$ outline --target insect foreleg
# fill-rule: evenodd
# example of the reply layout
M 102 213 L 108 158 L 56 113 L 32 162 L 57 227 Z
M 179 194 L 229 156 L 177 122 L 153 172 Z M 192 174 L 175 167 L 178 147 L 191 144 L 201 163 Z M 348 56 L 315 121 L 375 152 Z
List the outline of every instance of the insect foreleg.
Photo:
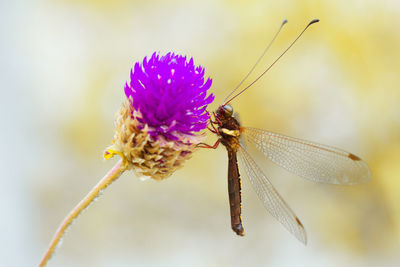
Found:
M 215 149 L 219 146 L 220 140 L 218 139 L 215 143 L 215 144 L 211 146 L 211 145 L 204 143 L 199 143 L 197 146 L 197 147 L 202 148 Z

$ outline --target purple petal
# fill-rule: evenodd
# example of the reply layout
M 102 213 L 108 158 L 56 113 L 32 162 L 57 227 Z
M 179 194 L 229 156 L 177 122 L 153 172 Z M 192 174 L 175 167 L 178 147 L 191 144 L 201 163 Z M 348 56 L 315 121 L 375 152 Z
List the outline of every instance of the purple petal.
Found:
M 208 78 L 204 82 L 204 77 L 205 69 L 200 66 L 195 66 L 193 58 L 187 59 L 187 57 L 175 54 L 170 52 L 162 56 L 155 52 L 150 58 L 144 58 L 142 63 L 136 63 L 130 74 L 131 81 L 124 86 L 126 98 L 132 97 L 133 101 L 133 108 L 140 111 L 143 117 L 138 122 L 149 125 L 153 129 L 149 132 L 151 136 L 156 137 L 161 134 L 166 138 L 172 140 L 178 139 L 173 133 L 192 135 L 196 132 L 204 130 L 207 127 L 209 115 L 206 111 L 207 107 L 214 99 L 214 95 L 210 93 L 207 97 L 207 92 L 210 88 L 212 84 L 212 79 Z

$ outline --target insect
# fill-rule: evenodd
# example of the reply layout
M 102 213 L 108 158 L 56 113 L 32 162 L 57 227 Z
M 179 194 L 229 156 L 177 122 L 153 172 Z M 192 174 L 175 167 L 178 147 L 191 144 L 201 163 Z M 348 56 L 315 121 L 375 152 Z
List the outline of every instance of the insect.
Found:
M 254 69 L 275 39 L 283 26 L 288 21 L 284 20 L 274 37 L 250 71 L 238 85 L 225 99 L 223 103 L 213 114 L 214 118 L 210 120 L 209 130 L 219 137 L 214 145 L 200 144 L 204 148 L 217 148 L 220 143 L 226 147 L 228 155 L 228 188 L 232 229 L 238 236 L 244 236 L 244 230 L 241 217 L 241 181 L 237 158 L 242 162 L 251 184 L 267 210 L 300 241 L 306 244 L 307 240 L 305 229 L 298 218 L 275 189 L 267 177 L 249 154 L 244 145 L 244 140 L 253 145 L 265 155 L 269 160 L 291 172 L 305 178 L 318 182 L 334 184 L 349 185 L 365 182 L 370 179 L 370 172 L 367 164 L 357 156 L 337 148 L 306 141 L 259 129 L 243 127 L 236 118 L 232 107 L 229 103 L 255 83 L 287 52 L 306 30 L 309 26 L 320 21 L 316 19 L 311 21 L 283 53 L 260 75 L 248 86 L 232 97 L 232 95 Z

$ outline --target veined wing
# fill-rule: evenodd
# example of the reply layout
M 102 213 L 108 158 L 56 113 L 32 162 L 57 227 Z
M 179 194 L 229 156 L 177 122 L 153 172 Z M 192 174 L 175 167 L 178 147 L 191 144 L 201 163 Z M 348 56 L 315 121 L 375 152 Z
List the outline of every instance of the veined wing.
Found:
M 240 146 L 238 152 L 241 164 L 242 162 L 251 183 L 258 196 L 263 203 L 268 212 L 272 215 L 299 240 L 306 245 L 307 239 L 306 234 L 302 224 L 298 218 L 278 193 L 270 182 L 266 176 L 242 146 Z
M 249 143 L 252 143 L 272 161 L 283 168 L 300 176 L 314 181 L 335 184 L 343 184 L 348 185 L 360 183 L 370 180 L 370 171 L 368 166 L 365 162 L 355 155 L 339 149 L 303 140 L 282 135 L 264 130 L 252 128 L 245 128 L 245 136 Z

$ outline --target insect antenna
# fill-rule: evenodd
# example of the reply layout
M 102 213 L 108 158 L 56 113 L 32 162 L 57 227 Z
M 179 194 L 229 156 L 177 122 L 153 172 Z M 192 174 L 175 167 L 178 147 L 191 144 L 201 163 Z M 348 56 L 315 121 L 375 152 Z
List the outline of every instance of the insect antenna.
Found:
M 275 40 L 283 27 L 288 21 L 285 18 L 281 24 L 279 28 L 275 34 L 273 38 L 264 50 L 260 57 L 258 58 L 256 62 L 247 74 L 239 83 L 226 97 L 223 102 L 224 104 L 228 98 L 238 89 L 253 71 L 258 64 L 264 56 L 269 49 L 272 44 Z
M 266 70 L 260 75 L 250 84 L 243 89 L 238 93 L 232 97 L 227 101 L 224 101 L 224 102 L 223 106 L 227 104 L 233 100 L 235 98 L 241 94 L 255 83 L 263 76 L 274 66 L 276 62 L 278 62 L 281 57 L 286 54 L 286 53 L 297 41 L 303 34 L 307 29 L 309 26 L 315 23 L 319 22 L 319 19 L 314 19 L 306 26 L 296 38 L 284 51 Z

